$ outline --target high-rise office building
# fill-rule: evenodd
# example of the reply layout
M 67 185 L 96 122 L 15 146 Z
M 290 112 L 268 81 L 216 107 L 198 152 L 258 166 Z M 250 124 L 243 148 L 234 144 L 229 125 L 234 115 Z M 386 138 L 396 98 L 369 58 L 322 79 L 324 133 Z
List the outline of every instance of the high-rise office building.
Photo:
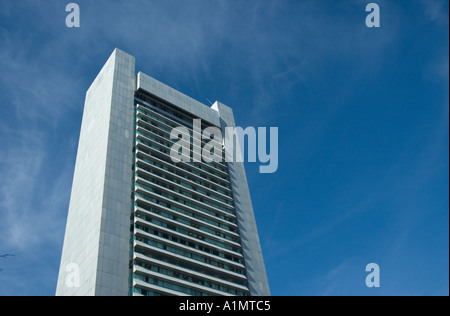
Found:
M 201 119 L 204 128 L 213 126 L 222 129 L 235 126 L 232 109 L 218 102 L 209 107 L 140 72 L 136 74 L 134 57 L 116 48 L 87 92 L 81 130 L 56 295 L 128 295 L 139 296 L 182 295 L 206 296 L 237 295 L 270 295 L 264 263 L 243 163 L 231 162 L 172 162 L 170 151 L 173 141 L 170 137 L 171 130 L 180 125 L 193 131 L 193 119 Z

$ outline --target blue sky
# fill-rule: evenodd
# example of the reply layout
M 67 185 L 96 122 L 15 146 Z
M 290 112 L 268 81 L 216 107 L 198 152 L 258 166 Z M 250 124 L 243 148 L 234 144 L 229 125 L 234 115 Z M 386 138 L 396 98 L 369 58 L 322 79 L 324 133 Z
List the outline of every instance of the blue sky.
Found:
M 14 253 L 14 257 L 0 259 L 0 295 L 54 295 L 70 194 L 85 92 L 116 46 L 136 57 L 137 69 L 202 102 L 218 100 L 233 108 L 238 126 L 279 127 L 279 170 L 274 174 L 258 174 L 259 164 L 247 164 L 247 173 L 271 289 L 273 295 L 449 295 L 449 3 L 444 0 L 377 0 L 381 10 L 381 28 L 371 30 L 365 26 L 367 0 L 245 1 L 230 0 L 106 1 L 77 1 L 81 10 L 81 28 L 69 29 L 65 24 L 67 1 L 1 0 L 0 10 L 0 253 Z M 371 290 L 365 286 L 365 265 L 373 262 L 379 264 L 381 271 L 381 288 Z

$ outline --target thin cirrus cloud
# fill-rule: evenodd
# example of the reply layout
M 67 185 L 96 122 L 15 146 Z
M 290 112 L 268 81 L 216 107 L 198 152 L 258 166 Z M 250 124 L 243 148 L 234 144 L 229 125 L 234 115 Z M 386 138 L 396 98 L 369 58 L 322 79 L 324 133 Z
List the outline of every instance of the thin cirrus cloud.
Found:
M 42 35 L 31 24 L 28 29 L 26 24 L 7 24 L 6 19 L 0 25 L 0 65 L 2 72 L 0 79 L 2 93 L 0 99 L 2 106 L 0 110 L 0 172 L 2 179 L 0 186 L 0 197 L 1 215 L 0 228 L 3 233 L 0 243 L 2 249 L 24 253 L 30 256 L 43 246 L 50 247 L 59 247 L 61 243 L 60 237 L 63 232 L 65 221 L 64 216 L 70 184 L 72 165 L 73 157 L 62 155 L 60 150 L 67 149 L 73 153 L 74 147 L 70 137 L 58 134 L 58 128 L 61 132 L 61 123 L 76 110 L 76 105 L 73 101 L 73 97 L 80 84 L 79 80 L 67 75 L 66 69 L 58 67 L 62 63 L 67 63 L 63 53 L 57 58 L 47 58 L 46 45 L 51 43 L 53 39 L 42 39 Z M 2 2 L 2 15 L 10 18 L 18 10 L 28 14 L 27 7 L 30 3 L 25 2 L 21 5 L 13 6 L 11 1 Z M 44 11 L 38 11 L 36 18 L 45 17 Z M 54 51 L 60 52 L 61 46 L 55 46 Z
M 443 25 L 447 24 L 448 25 L 449 18 L 448 13 L 448 8 L 446 11 L 445 4 L 445 0 L 421 0 L 421 3 L 424 9 L 425 16 L 432 21 L 438 24 Z
M 2 219 L 0 226 L 3 237 L 1 241 L 1 245 L 3 249 L 11 247 L 12 250 L 25 250 L 40 238 L 42 231 L 38 233 L 35 229 L 36 220 L 40 217 L 41 213 L 37 210 L 33 204 L 34 195 L 38 186 L 39 176 L 45 155 L 42 142 L 39 135 L 35 133 L 33 136 L 24 134 L 26 132 L 9 131 L 1 133 L 9 140 L 2 139 L 2 143 L 0 163 L 0 169 L 3 179 L 0 185 L 0 203 L 2 211 Z M 35 238 L 29 238 L 28 232 Z

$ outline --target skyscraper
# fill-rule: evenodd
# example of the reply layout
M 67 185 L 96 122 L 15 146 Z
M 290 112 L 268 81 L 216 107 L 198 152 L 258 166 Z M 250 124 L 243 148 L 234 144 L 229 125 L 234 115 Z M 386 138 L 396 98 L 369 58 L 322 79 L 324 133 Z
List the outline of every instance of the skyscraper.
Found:
M 221 129 L 235 126 L 232 109 L 219 102 L 209 107 L 140 72 L 136 74 L 134 57 L 116 48 L 87 92 L 78 149 L 56 295 L 141 295 L 148 296 L 171 295 L 217 296 L 224 295 L 270 295 L 268 283 L 245 172 L 243 164 L 235 162 L 173 162 L 170 156 L 170 148 L 174 141 L 170 139 L 171 128 L 183 126 L 193 130 L 193 119 L 202 119 L 203 127 L 217 127 Z

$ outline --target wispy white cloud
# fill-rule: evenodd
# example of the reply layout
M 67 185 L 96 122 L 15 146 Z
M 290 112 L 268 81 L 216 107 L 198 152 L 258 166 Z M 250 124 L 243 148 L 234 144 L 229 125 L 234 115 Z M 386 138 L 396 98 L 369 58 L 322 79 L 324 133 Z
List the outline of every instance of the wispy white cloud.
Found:
M 62 242 L 68 203 L 72 166 L 67 161 L 62 163 L 52 163 L 51 154 L 53 146 L 48 141 L 49 137 L 47 133 L 34 128 L 27 128 L 23 130 L 6 130 L 3 126 L 0 130 L 0 230 L 0 249 L 17 255 L 3 265 L 5 269 L 0 276 L 1 280 L 0 295 L 40 295 L 53 292 L 53 283 L 56 276 L 58 255 Z
M 425 16 L 430 20 L 440 25 L 448 24 L 449 18 L 448 12 L 448 8 L 446 8 L 446 1 L 448 6 L 448 1 L 444 0 L 421 0 L 422 6 L 423 4 L 424 12 Z
M 68 147 L 70 137 L 56 133 L 67 116 L 73 114 L 77 106 L 81 107 L 74 97 L 79 89 L 80 80 L 66 74 L 67 68 L 58 67 L 66 59 L 64 55 L 51 55 L 49 59 L 45 43 L 37 44 L 38 39 L 25 29 L 9 28 L 0 28 L 0 67 L 2 71 L 0 82 L 2 89 L 0 115 L 0 227 L 2 234 L 0 241 L 0 248 L 24 252 L 30 255 L 44 245 L 56 247 L 61 243 L 61 238 L 65 223 L 64 219 L 70 184 L 73 157 L 62 155 L 61 150 Z M 53 45 L 53 40 L 58 41 L 60 35 L 54 34 L 55 38 L 46 39 L 55 51 L 68 49 L 63 45 Z M 41 17 L 45 16 L 45 11 L 40 11 L 36 16 Z M 55 157 L 62 157 L 59 161 L 55 161 Z M 9 11 L 13 11 L 12 7 L 8 5 Z
M 0 184 L 0 206 L 1 212 L 0 230 L 2 234 L 0 241 L 0 249 L 8 249 L 12 251 L 27 252 L 30 256 L 36 247 L 47 245 L 59 246 L 61 237 L 64 227 L 64 217 L 70 185 L 72 167 L 63 164 L 60 175 L 53 179 L 56 170 L 52 171 L 49 165 L 52 145 L 47 143 L 47 137 L 46 133 L 31 129 L 24 131 L 11 131 L 5 132 L 3 127 L 0 139 L 1 146 L 0 151 L 0 172 L 2 180 Z
M 295 238 L 291 238 L 291 242 L 285 242 L 278 244 L 272 240 L 272 251 L 265 253 L 266 257 L 271 260 L 285 256 L 287 253 L 301 249 L 304 245 L 312 243 L 321 238 L 322 238 L 341 225 L 345 224 L 352 220 L 352 217 L 357 214 L 360 215 L 370 211 L 373 200 L 369 199 L 359 201 L 352 201 L 349 197 L 348 202 L 349 206 L 348 211 L 334 217 L 330 215 L 324 216 L 326 219 L 321 223 L 310 228 L 310 230 L 300 235 Z M 279 232 L 279 230 L 283 225 L 272 226 L 270 230 L 272 234 L 275 232 Z M 342 190 L 343 194 L 352 195 L 352 191 L 347 188 Z M 342 204 L 342 201 L 336 201 L 335 204 Z
M 348 279 L 349 274 L 349 270 L 351 265 L 351 259 L 348 259 L 343 262 L 339 264 L 324 275 L 319 277 L 316 281 L 317 286 L 319 287 L 321 292 L 320 295 L 324 296 L 337 295 L 344 295 L 342 289 L 346 287 L 344 280 Z
M 448 31 L 449 18 L 448 1 L 444 0 L 421 0 L 424 15 L 428 21 L 435 23 L 437 29 L 446 30 Z M 441 81 L 444 80 L 446 85 L 449 78 L 449 66 L 448 43 L 448 35 L 447 37 L 447 41 L 442 41 L 442 47 L 436 53 L 435 60 L 431 61 L 429 65 L 425 70 L 425 77 L 428 79 L 432 79 Z
M 427 79 L 440 81 L 444 83 L 448 89 L 447 83 L 448 85 L 449 75 L 449 58 L 448 54 L 440 58 L 438 58 L 434 61 L 430 62 L 429 66 L 425 69 L 425 76 Z
M 37 181 L 46 155 L 43 148 L 42 135 L 36 134 L 28 135 L 21 131 L 15 132 L 3 133 L 0 161 L 0 170 L 2 177 L 0 184 L 0 204 L 2 212 L 2 219 L 0 226 L 2 233 L 1 247 L 23 250 L 33 245 L 34 234 L 27 235 L 33 232 L 39 214 L 32 211 L 35 206 L 33 203 L 38 185 Z M 3 138 L 8 136 L 8 141 Z
M 74 109 L 76 105 L 73 100 L 82 81 L 66 74 L 67 69 L 60 68 L 57 63 L 65 57 L 54 58 L 50 60 L 41 56 L 46 53 L 33 48 L 36 43 L 25 35 L 18 34 L 2 29 L 0 33 L 0 66 L 2 70 L 0 81 L 4 89 L 8 91 L 5 107 L 14 109 L 15 118 L 26 126 L 35 126 L 43 123 L 55 128 L 55 124 L 60 121 L 64 114 Z M 7 117 L 1 117 L 0 119 L 7 119 Z M 35 51 L 34 55 L 29 52 Z

